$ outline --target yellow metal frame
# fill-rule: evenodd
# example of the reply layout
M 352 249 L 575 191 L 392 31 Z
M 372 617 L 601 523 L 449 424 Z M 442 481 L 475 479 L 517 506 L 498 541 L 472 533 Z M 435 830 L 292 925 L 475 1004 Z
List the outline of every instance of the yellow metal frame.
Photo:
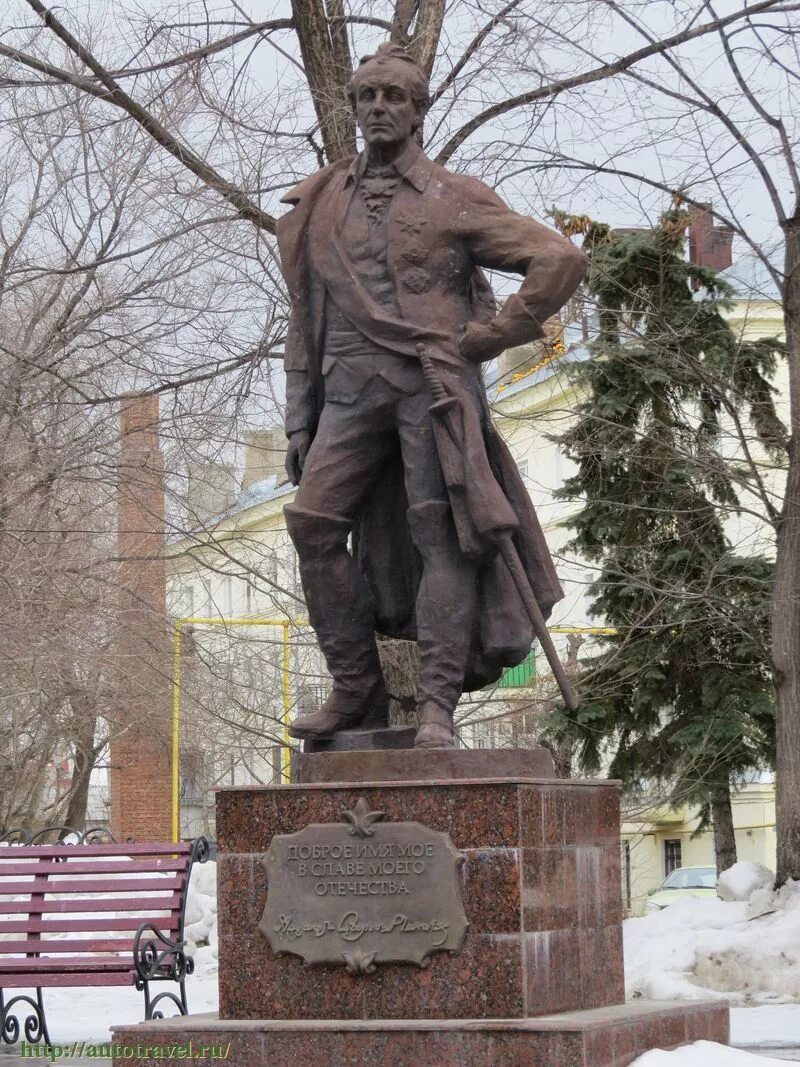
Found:
M 179 819 L 179 740 L 181 673 L 181 636 L 183 627 L 190 625 L 221 626 L 271 626 L 282 628 L 282 695 L 283 713 L 282 717 L 283 739 L 281 766 L 281 773 L 284 781 L 289 781 L 289 737 L 288 730 L 291 701 L 290 672 L 291 663 L 290 626 L 308 626 L 307 620 L 247 618 L 203 617 L 188 616 L 175 621 L 173 625 L 173 685 L 172 728 L 172 840 L 176 842 L 180 839 Z

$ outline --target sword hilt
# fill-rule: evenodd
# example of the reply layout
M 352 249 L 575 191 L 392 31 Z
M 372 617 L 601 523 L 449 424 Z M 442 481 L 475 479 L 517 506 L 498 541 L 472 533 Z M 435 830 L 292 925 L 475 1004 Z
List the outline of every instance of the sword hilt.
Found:
M 435 402 L 440 402 L 448 399 L 448 394 L 443 384 L 440 379 L 434 362 L 423 344 L 419 343 L 416 346 L 417 353 L 422 367 L 424 377 L 426 382 Z

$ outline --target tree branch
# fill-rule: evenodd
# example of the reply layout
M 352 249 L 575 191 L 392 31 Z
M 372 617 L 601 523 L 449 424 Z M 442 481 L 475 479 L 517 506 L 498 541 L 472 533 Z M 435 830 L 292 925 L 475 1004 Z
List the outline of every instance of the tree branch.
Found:
M 270 233 L 275 233 L 275 221 L 273 217 L 259 208 L 244 192 L 221 176 L 214 168 L 189 148 L 181 143 L 152 115 L 129 96 L 99 62 L 39 0 L 26 0 L 27 4 L 40 16 L 45 24 L 95 75 L 108 92 L 103 97 L 126 112 L 149 133 L 151 137 L 207 185 L 216 191 L 233 206 L 239 215 Z M 92 95 L 99 95 L 96 90 Z
M 502 21 L 507 14 L 520 4 L 523 0 L 511 0 L 478 32 L 469 44 L 460 58 L 432 95 L 431 100 L 433 106 L 452 84 L 492 30 Z
M 716 32 L 738 20 L 760 12 L 774 9 L 785 11 L 786 7 L 777 0 L 760 0 L 760 2 L 738 10 L 732 14 L 684 31 L 648 45 L 614 61 L 574 76 L 549 83 L 491 106 L 473 118 L 453 135 L 436 157 L 436 162 L 444 166 L 462 144 L 484 124 L 518 107 L 558 95 L 572 89 L 606 79 L 627 70 L 644 59 L 663 54 L 674 48 L 691 40 Z

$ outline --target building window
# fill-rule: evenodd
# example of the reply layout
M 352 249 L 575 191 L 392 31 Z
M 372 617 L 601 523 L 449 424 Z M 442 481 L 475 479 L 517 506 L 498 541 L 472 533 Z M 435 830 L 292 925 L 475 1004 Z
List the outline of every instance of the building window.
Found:
M 203 599 L 203 605 L 202 609 L 204 617 L 213 617 L 215 614 L 215 607 L 212 594 L 212 585 L 210 579 L 202 579 Z
M 664 840 L 664 863 L 665 877 L 669 876 L 673 871 L 682 866 L 682 844 L 680 839 Z
M 194 586 L 190 584 L 182 590 L 180 602 L 180 613 L 182 618 L 191 618 L 194 614 Z

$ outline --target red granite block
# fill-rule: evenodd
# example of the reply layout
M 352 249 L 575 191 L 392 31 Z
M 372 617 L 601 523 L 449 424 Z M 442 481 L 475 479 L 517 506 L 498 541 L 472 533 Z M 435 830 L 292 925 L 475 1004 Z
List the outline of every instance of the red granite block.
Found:
M 256 931 L 264 910 L 267 894 L 267 879 L 260 854 L 218 854 L 217 865 L 217 885 L 219 937 L 226 937 L 236 934 L 251 934 Z
M 220 1017 L 224 1019 L 400 1019 L 521 1017 L 524 1013 L 523 967 L 519 935 L 470 935 L 460 955 L 435 954 L 426 968 L 404 965 L 381 965 L 373 975 L 351 976 L 343 966 L 305 967 L 299 957 L 292 955 L 275 957 L 261 934 L 255 930 L 250 937 L 219 938 Z
M 604 896 L 603 924 L 621 923 L 623 918 L 622 883 L 622 856 L 620 843 L 618 839 L 607 845 L 603 848 L 602 881 Z
M 658 1019 L 656 1026 L 656 1047 L 666 1049 L 678 1047 L 686 1041 L 686 1015 L 677 1015 L 671 1016 L 664 1016 Z
M 570 842 L 568 829 L 570 820 L 568 810 L 571 804 L 571 787 L 557 784 L 553 787 L 534 785 L 523 785 L 519 786 L 520 806 L 520 821 L 521 843 L 524 848 L 545 848 L 562 847 Z
M 655 1018 L 639 1020 L 634 1020 L 615 1029 L 613 1033 L 613 1061 L 614 1067 L 625 1067 L 641 1054 L 642 1049 L 652 1049 L 657 1048 L 658 1032 L 658 1024 Z
M 599 846 L 582 845 L 575 848 L 575 870 L 578 926 L 582 928 L 595 928 L 603 925 L 606 900 L 603 861 L 603 848 Z
M 523 928 L 528 932 L 561 929 L 576 926 L 578 917 L 578 893 L 576 851 L 571 848 L 523 849 L 522 877 Z
M 581 1007 L 586 1009 L 599 1008 L 624 1002 L 624 978 L 622 956 L 622 934 L 619 925 L 578 931 L 581 979 Z
M 352 809 L 360 798 L 365 798 L 373 810 L 381 810 L 394 821 L 418 821 L 431 829 L 449 833 L 457 848 L 517 847 L 519 843 L 517 785 L 512 782 L 488 783 L 469 783 L 416 784 L 394 783 L 388 787 L 320 785 L 284 786 L 221 789 L 216 793 L 218 852 L 265 852 L 273 835 L 292 833 L 311 823 L 340 822 L 343 808 Z
M 584 1055 L 586 1064 L 590 1064 L 594 1067 L 613 1067 L 613 1033 L 609 1028 L 598 1032 L 588 1031 L 585 1035 Z
M 697 1006 L 693 1012 L 687 1015 L 686 1022 L 686 1042 L 693 1042 L 702 1040 L 715 1041 L 726 1045 L 730 1039 L 729 1013 L 727 1001 L 721 1001 L 717 1004 Z
M 521 870 L 519 849 L 467 849 L 466 859 L 461 869 L 462 897 L 471 932 L 519 933 L 521 929 Z
M 525 933 L 526 1012 L 529 1017 L 575 1009 L 581 1006 L 581 964 L 578 931 L 573 929 Z

